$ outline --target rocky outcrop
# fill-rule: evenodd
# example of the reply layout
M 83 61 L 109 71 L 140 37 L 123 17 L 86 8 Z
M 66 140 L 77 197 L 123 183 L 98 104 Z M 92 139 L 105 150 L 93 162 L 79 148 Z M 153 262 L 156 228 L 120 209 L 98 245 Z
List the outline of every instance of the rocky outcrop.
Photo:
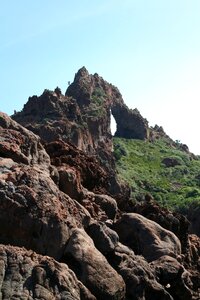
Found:
M 161 284 L 167 287 L 167 289 L 174 299 L 183 299 L 188 300 L 192 299 L 192 294 L 193 284 L 190 278 L 191 274 L 174 258 L 167 256 L 162 256 L 162 257 L 155 261 L 151 263 L 151 267 L 154 268 L 156 276 Z
M 130 195 L 130 189 L 127 184 L 121 182 L 117 179 L 116 174 L 115 168 L 111 169 L 105 168 L 98 159 L 97 157 L 93 156 L 88 156 L 85 152 L 80 150 L 76 147 L 70 143 L 66 143 L 62 141 L 55 141 L 57 142 L 52 142 L 45 145 L 46 150 L 50 157 L 52 165 L 56 166 L 57 169 L 60 175 L 59 180 L 59 186 L 62 191 L 66 193 L 73 198 L 76 193 L 76 199 L 85 198 L 85 193 L 83 190 L 83 188 L 93 192 L 96 194 L 107 194 L 112 197 L 116 199 L 119 205 L 123 206 L 126 202 Z M 69 174 L 68 176 L 69 172 L 73 177 L 73 179 Z M 71 180 L 73 180 L 73 188 L 72 185 Z M 92 197 L 90 193 L 89 198 L 93 198 Z M 88 198 L 88 193 L 87 192 L 86 198 Z M 98 203 L 98 200 L 94 201 Z M 97 199 L 96 195 L 95 199 Z
M 34 96 L 29 98 L 28 102 L 24 106 L 23 110 L 13 115 L 14 119 L 37 134 L 46 142 L 51 142 L 57 140 L 61 140 L 67 142 L 71 142 L 81 150 L 85 151 L 87 154 L 98 155 L 103 163 L 113 164 L 111 155 L 112 147 L 111 132 L 110 127 L 111 111 L 117 123 L 117 128 L 116 135 L 121 137 L 128 138 L 147 139 L 149 130 L 147 120 L 142 117 L 137 109 L 131 110 L 126 106 L 118 89 L 104 80 L 98 74 L 90 75 L 84 67 L 79 70 L 75 76 L 74 81 L 67 89 L 65 96 L 61 94 L 61 92 L 58 88 L 53 92 L 46 89 L 40 97 Z
M 130 188 L 117 179 L 114 159 L 112 152 L 112 139 L 110 131 L 110 117 L 112 113 L 117 123 L 117 136 L 128 138 L 147 139 L 155 139 L 165 135 L 161 127 L 149 130 L 148 123 L 140 114 L 138 110 L 131 110 L 126 106 L 118 89 L 104 80 L 98 74 L 90 75 L 84 67 L 78 71 L 73 82 L 68 88 L 64 96 L 58 87 L 53 91 L 45 90 L 40 97 L 34 96 L 29 99 L 22 111 L 15 114 L 12 121 L 6 114 L 0 114 L 0 295 L 1 299 L 72 299 L 161 300 L 198 300 L 200 291 L 199 270 L 200 241 L 197 236 L 188 234 L 189 223 L 185 217 L 162 208 L 146 195 L 145 202 L 135 205 L 130 201 Z
M 126 299 L 136 300 L 140 299 L 151 300 L 153 299 L 158 300 L 162 299 L 165 300 L 171 300 L 173 299 L 164 287 L 159 283 L 158 283 L 155 275 L 152 271 L 152 269 L 145 259 L 141 256 L 133 254 L 135 253 L 131 249 L 119 243 L 115 249 L 116 250 L 107 257 L 110 264 L 115 267 L 118 272 L 123 278 L 126 284 Z
M 105 129 L 110 135 L 110 109 L 112 114 L 115 119 L 117 126 L 116 136 L 127 138 L 145 139 L 148 138 L 149 133 L 147 120 L 143 118 L 137 109 L 131 110 L 126 106 L 118 89 L 112 85 L 103 80 L 98 74 L 90 75 L 84 66 L 75 76 L 74 82 L 69 86 L 66 92 L 66 95 L 71 96 L 76 99 L 79 105 L 87 114 L 91 113 L 91 109 L 94 105 L 94 102 L 98 100 L 99 103 L 102 107 L 96 106 L 96 111 L 103 116 L 104 111 L 104 124 L 106 125 Z M 101 107 L 102 111 L 99 111 Z
M 166 255 L 174 257 L 178 257 L 181 253 L 181 245 L 179 240 L 172 232 L 165 229 L 156 223 L 138 214 L 134 213 L 125 213 L 116 223 L 114 227 L 118 234 L 121 242 L 133 249 L 136 254 L 144 256 L 147 261 L 151 261 L 155 260 L 164 255 Z
M 47 168 L 50 164 L 50 159 L 40 142 L 39 137 L 34 134 L 18 124 L 5 114 L 0 112 L 0 157 L 12 159 L 14 162 L 33 165 L 36 164 L 43 168 Z
M 38 137 L 13 121 L 8 116 L 1 114 L 1 129 L 0 133 L 2 141 L 1 145 L 0 172 L 0 237 L 0 243 L 20 246 L 24 246 L 29 249 L 32 249 L 39 253 L 51 256 L 58 259 L 62 256 L 65 245 L 69 237 L 70 228 L 83 226 L 85 218 L 90 218 L 88 211 L 75 200 L 73 200 L 60 191 L 50 176 L 51 175 L 50 160 L 48 155 L 40 143 Z M 21 157 L 25 158 L 22 164 Z M 5 151 L 10 147 L 11 151 Z
M 0 243 L 20 246 L 24 246 L 37 252 L 42 254 L 51 256 L 58 259 L 62 256 L 66 243 L 69 238 L 70 228 L 82 226 L 86 217 L 89 217 L 89 213 L 77 202 L 71 199 L 66 195 L 59 191 L 56 185 L 46 173 L 37 168 L 25 166 L 14 165 L 7 161 L 1 160 L 1 166 L 3 166 L 3 172 L 0 176 L 0 208 L 1 212 L 0 217 Z
M 92 240 L 83 230 L 79 229 L 74 229 L 71 235 L 70 239 L 66 248 L 65 253 L 64 259 L 75 272 L 80 280 L 81 280 L 98 299 L 119 300 L 125 298 L 125 286 L 124 282 L 122 278 L 109 264 L 105 258 L 95 247 Z
M 0 299 L 26 299 L 51 300 L 58 299 L 81 300 L 94 300 L 96 299 L 89 291 L 76 277 L 72 270 L 69 269 L 66 264 L 59 263 L 50 257 L 39 255 L 31 250 L 29 251 L 23 248 L 0 245 Z
M 179 239 L 181 243 L 182 252 L 187 254 L 188 248 L 188 239 L 189 227 L 190 223 L 186 217 L 178 213 L 170 211 L 166 208 L 162 207 L 157 203 L 152 198 L 148 193 L 145 197 L 145 201 L 136 204 L 128 209 L 132 212 L 134 212 L 140 214 L 149 219 L 156 222 L 164 228 L 174 233 Z

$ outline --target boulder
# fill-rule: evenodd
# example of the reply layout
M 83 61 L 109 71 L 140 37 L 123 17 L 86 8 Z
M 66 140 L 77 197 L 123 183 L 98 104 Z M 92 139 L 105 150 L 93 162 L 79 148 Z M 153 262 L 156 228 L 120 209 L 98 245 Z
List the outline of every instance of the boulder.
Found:
M 171 211 L 161 206 L 155 201 L 152 198 L 148 193 L 145 197 L 145 201 L 136 204 L 132 207 L 131 208 L 131 212 L 134 212 L 140 214 L 149 219 L 157 223 L 166 229 L 173 232 L 179 239 L 181 243 L 182 252 L 187 254 L 188 248 L 188 238 L 189 226 L 190 224 L 187 218 L 183 215 L 174 211 Z
M 118 234 L 121 242 L 133 249 L 135 253 L 144 256 L 148 262 L 155 260 L 164 255 L 168 255 L 174 257 L 178 257 L 181 253 L 181 245 L 179 239 L 171 232 L 163 228 L 158 224 L 146 218 L 141 215 L 134 213 L 124 213 L 120 219 L 114 224 L 114 228 Z
M 66 264 L 56 262 L 55 260 L 49 257 L 39 255 L 31 250 L 27 250 L 23 248 L 14 247 L 10 246 L 0 245 L 0 299 L 31 300 L 35 299 L 42 300 L 53 300 L 57 299 L 76 300 L 94 300 L 96 299 L 80 281 L 76 277 L 73 271 L 69 269 Z
M 163 286 L 159 283 L 158 283 L 156 278 L 150 266 L 145 259 L 141 256 L 135 255 L 133 251 L 129 248 L 120 243 L 115 247 L 114 252 L 107 255 L 107 258 L 109 262 L 117 271 L 123 278 L 126 284 L 126 299 L 137 300 L 141 299 L 146 300 L 153 300 L 151 299 L 158 300 L 162 299 L 165 300 L 171 300 L 173 299 Z
M 106 225 L 105 223 L 101 222 L 93 222 L 88 226 L 86 230 L 89 235 L 92 239 L 95 245 L 95 246 L 99 251 L 105 255 L 111 252 L 112 253 L 117 245 L 118 245 L 119 239 L 119 238 L 116 232 L 107 226 Z
M 167 256 L 163 256 L 159 258 L 160 259 L 154 261 L 150 264 L 151 268 L 155 270 L 155 274 L 161 284 L 166 287 L 169 292 L 173 297 L 175 299 L 181 299 L 188 300 L 193 299 L 194 294 L 192 290 L 193 290 L 193 284 L 191 280 L 191 275 L 175 258 Z
M 58 259 L 62 256 L 66 243 L 69 237 L 70 228 L 75 227 L 82 227 L 84 223 L 90 216 L 86 209 L 80 205 L 77 201 L 73 200 L 61 192 L 50 177 L 48 172 L 42 170 L 35 166 L 20 165 L 9 159 L 1 159 L 0 164 L 0 243 L 9 244 L 20 246 L 24 246 L 29 249 L 32 249 L 39 253 L 51 256 Z
M 103 210 L 106 214 L 108 218 L 113 220 L 115 217 L 117 213 L 118 207 L 117 208 L 117 203 L 115 199 L 107 195 L 104 195 L 96 194 L 94 198 L 94 202 L 98 205 L 100 206 L 101 210 Z
M 117 299 L 115 300 L 125 299 L 125 286 L 124 282 L 122 278 L 110 265 L 104 256 L 96 249 L 92 240 L 86 233 L 83 229 L 73 229 L 69 241 L 65 250 L 65 255 L 63 259 L 70 267 L 76 274 L 78 278 L 99 300 L 103 299 L 112 300 Z
M 0 157 L 5 158 L 9 158 L 18 163 L 24 163 L 22 164 L 32 165 L 36 164 L 41 167 L 47 169 L 50 164 L 50 159 L 48 155 L 43 147 L 40 142 L 40 138 L 20 125 L 5 114 L 0 111 Z

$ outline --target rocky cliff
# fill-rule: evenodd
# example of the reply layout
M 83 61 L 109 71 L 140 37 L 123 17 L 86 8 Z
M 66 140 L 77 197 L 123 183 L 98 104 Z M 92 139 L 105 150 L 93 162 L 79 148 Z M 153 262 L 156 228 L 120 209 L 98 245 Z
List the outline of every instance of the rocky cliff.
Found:
M 142 205 L 131 205 L 129 201 L 130 191 L 128 186 L 117 179 L 112 149 L 112 138 L 110 128 L 110 117 L 112 112 L 117 124 L 116 136 L 146 140 L 153 137 L 147 122 L 136 109 L 132 111 L 126 106 L 118 89 L 105 81 L 98 74 L 90 75 L 84 67 L 76 73 L 74 81 L 63 95 L 58 87 L 53 91 L 45 90 L 42 95 L 29 98 L 22 111 L 17 113 L 10 118 L 6 114 L 0 113 L 0 261 L 0 299 L 7 299 L 116 299 L 165 300 L 200 299 L 199 265 L 200 240 L 197 236 L 188 234 L 189 221 L 184 217 L 162 208 L 151 199 L 147 199 Z

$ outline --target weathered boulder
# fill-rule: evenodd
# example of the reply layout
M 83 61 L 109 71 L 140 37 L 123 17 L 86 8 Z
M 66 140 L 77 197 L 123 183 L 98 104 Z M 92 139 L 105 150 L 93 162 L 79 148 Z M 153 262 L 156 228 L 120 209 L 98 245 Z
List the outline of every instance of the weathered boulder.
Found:
M 181 245 L 179 239 L 171 232 L 163 228 L 158 224 L 146 218 L 141 215 L 134 213 L 124 213 L 120 219 L 114 224 L 114 228 L 118 234 L 121 242 L 133 249 L 135 253 L 141 255 L 145 257 L 147 261 L 151 261 L 155 260 L 164 255 L 168 255 L 174 257 L 178 257 L 181 253 Z
M 50 177 L 48 172 L 42 170 L 36 166 L 29 166 L 16 164 L 10 159 L 1 159 L 0 164 L 0 243 L 22 246 L 36 251 L 42 254 L 48 255 L 58 259 L 62 256 L 67 240 L 68 242 L 70 228 L 75 227 L 82 227 L 85 219 L 90 218 L 89 213 L 77 202 L 61 192 Z
M 158 300 L 162 299 L 165 300 L 171 300 L 173 299 L 170 295 L 160 283 L 158 283 L 156 278 L 150 266 L 147 262 L 142 256 L 136 255 L 134 253 L 131 249 L 125 246 L 120 243 L 118 244 L 113 252 L 107 255 L 107 258 L 109 262 L 118 272 L 123 278 L 126 284 L 126 300 L 140 300 L 138 299 L 146 300 L 153 300 L 151 299 Z
M 150 265 L 155 271 L 156 276 L 158 280 L 162 285 L 167 287 L 167 289 L 174 299 L 180 299 L 189 300 L 194 299 L 195 293 L 193 293 L 193 284 L 191 280 L 191 275 L 175 258 L 167 256 L 162 256 L 157 260 L 153 261 Z
M 94 300 L 96 299 L 80 281 L 78 281 L 73 271 L 69 269 L 66 264 L 59 263 L 49 257 L 39 255 L 32 251 L 22 248 L 0 245 L 0 298 L 3 299 L 30 300 L 34 299 L 43 300 L 54 300 L 58 299 L 75 300 Z
M 73 229 L 71 236 L 67 245 L 63 259 L 70 267 L 74 271 L 78 278 L 99 300 L 104 299 L 111 300 L 118 299 L 116 300 L 125 299 L 125 286 L 124 282 L 122 278 L 109 264 L 105 257 L 96 249 L 92 240 L 86 233 L 83 229 Z
M 50 164 L 50 159 L 40 142 L 40 138 L 20 125 L 5 114 L 0 112 L 0 157 L 14 159 L 12 160 L 19 163 L 28 164 L 32 164 L 30 165 L 36 164 L 44 168 L 48 168 Z
M 115 199 L 107 195 L 104 195 L 96 194 L 94 198 L 94 202 L 98 205 L 99 205 L 102 210 L 105 211 L 106 214 L 108 218 L 113 220 L 115 217 L 117 213 L 118 207 L 117 208 L 117 203 Z
M 116 232 L 107 226 L 106 225 L 105 223 L 101 222 L 92 222 L 87 228 L 86 230 L 89 235 L 92 239 L 94 243 L 96 248 L 102 253 L 105 255 L 113 251 L 118 244 L 119 240 L 119 238 Z
M 136 204 L 130 208 L 130 211 L 133 212 L 140 214 L 149 219 L 157 223 L 166 229 L 173 232 L 179 239 L 181 243 L 182 252 L 187 254 L 188 248 L 188 242 L 189 222 L 185 216 L 180 214 L 176 212 L 171 211 L 166 208 L 160 206 L 157 202 L 153 200 L 149 194 L 148 193 L 145 197 L 145 201 Z

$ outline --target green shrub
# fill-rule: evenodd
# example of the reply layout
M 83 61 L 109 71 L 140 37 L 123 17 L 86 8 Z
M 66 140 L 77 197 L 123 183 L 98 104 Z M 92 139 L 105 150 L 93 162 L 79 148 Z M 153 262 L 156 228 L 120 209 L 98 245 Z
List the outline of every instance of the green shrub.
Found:
M 142 199 L 147 192 L 151 193 L 153 196 L 160 204 L 172 209 L 177 209 L 180 207 L 187 207 L 191 202 L 193 200 L 200 198 L 200 175 L 200 159 L 196 156 L 194 160 L 191 155 L 170 145 L 169 141 L 163 138 L 152 142 L 119 138 L 114 138 L 114 154 L 116 161 L 118 176 L 128 182 L 132 190 L 132 197 L 136 199 Z M 162 162 L 165 157 L 175 158 L 180 163 L 173 167 L 166 167 Z

